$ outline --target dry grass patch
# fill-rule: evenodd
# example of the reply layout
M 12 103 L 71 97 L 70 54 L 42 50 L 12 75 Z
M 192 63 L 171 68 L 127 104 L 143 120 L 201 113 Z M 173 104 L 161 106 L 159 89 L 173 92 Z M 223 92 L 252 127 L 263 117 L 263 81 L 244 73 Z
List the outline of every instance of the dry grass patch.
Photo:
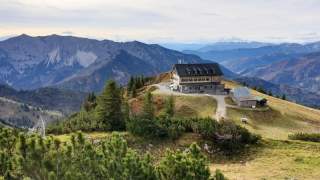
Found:
M 225 100 L 226 104 L 236 106 L 237 104 L 233 101 L 231 97 L 227 96 L 226 98 L 225 96 Z
M 216 111 L 217 104 L 215 99 L 210 97 L 204 96 L 187 96 L 181 95 L 183 96 L 174 96 L 175 102 L 175 116 L 181 118 L 203 117 L 213 117 Z M 158 114 L 163 110 L 165 101 L 169 96 L 170 95 L 162 94 L 154 94 L 154 102 L 156 113 L 156 115 L 160 115 Z M 131 109 L 133 113 L 138 114 L 142 111 L 143 101 L 143 96 L 140 96 L 130 101 Z
M 296 117 L 282 114 L 278 111 L 271 108 L 264 110 L 247 110 L 232 108 L 227 108 L 227 114 L 229 118 L 248 129 L 252 132 L 262 135 L 263 137 L 275 139 L 288 139 L 288 134 L 292 133 L 301 132 L 315 132 L 319 131 L 320 127 L 307 121 L 303 121 Z M 248 118 L 248 123 L 242 123 L 240 119 L 243 117 Z
M 216 100 L 210 97 L 202 96 L 175 96 L 176 107 L 176 116 L 179 117 L 184 117 L 188 118 L 193 117 L 213 117 L 216 112 L 217 104 Z
M 112 133 L 110 132 L 99 132 L 95 131 L 97 132 L 83 133 L 86 138 L 90 140 L 100 140 L 111 136 Z M 68 142 L 72 139 L 71 138 L 72 133 L 69 134 L 55 135 L 53 137 L 58 139 L 62 142 Z M 125 135 L 128 133 L 126 132 L 120 132 L 124 135 Z
M 171 78 L 171 73 L 169 72 L 165 72 L 167 73 L 162 73 L 156 76 L 153 82 L 154 83 L 166 82 L 170 82 Z
M 244 180 L 251 179 L 312 179 L 318 179 L 320 176 L 320 154 L 318 153 L 320 149 L 320 144 L 315 143 L 311 143 L 288 141 L 284 141 L 268 140 L 263 143 L 263 147 L 259 147 L 259 151 L 256 151 L 251 160 L 240 160 L 237 162 L 227 162 L 221 163 L 217 162 L 212 163 L 210 168 L 213 173 L 215 169 L 219 169 L 230 179 Z

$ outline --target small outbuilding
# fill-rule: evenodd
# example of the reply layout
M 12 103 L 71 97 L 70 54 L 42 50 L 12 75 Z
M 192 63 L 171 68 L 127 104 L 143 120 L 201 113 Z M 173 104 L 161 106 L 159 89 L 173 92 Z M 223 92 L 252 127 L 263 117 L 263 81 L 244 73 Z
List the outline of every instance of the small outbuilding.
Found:
M 235 88 L 230 91 L 230 95 L 233 100 L 238 106 L 243 107 L 248 107 L 252 108 L 256 107 L 257 103 L 257 99 L 253 96 L 251 94 L 248 88 L 246 87 L 239 87 Z

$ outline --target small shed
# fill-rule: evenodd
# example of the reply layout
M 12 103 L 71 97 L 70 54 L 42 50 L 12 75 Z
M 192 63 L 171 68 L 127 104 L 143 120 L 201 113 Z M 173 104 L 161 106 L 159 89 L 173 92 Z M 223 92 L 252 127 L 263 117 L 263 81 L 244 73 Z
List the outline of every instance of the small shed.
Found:
M 233 100 L 238 106 L 243 107 L 255 107 L 257 105 L 257 101 L 255 97 L 251 95 L 251 94 L 248 88 L 246 87 L 238 87 L 236 88 L 235 88 L 230 91 L 230 95 Z

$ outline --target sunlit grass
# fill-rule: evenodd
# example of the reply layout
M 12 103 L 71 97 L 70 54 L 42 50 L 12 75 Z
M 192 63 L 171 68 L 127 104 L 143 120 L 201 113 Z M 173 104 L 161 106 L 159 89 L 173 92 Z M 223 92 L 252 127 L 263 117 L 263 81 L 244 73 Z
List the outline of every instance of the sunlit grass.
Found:
M 250 158 L 241 160 L 241 159 L 237 162 L 223 162 L 225 163 L 213 162 L 210 168 L 212 172 L 216 169 L 221 169 L 224 174 L 230 179 L 318 179 L 320 176 L 320 154 L 318 153 L 320 149 L 320 143 L 310 143 L 294 141 L 285 141 L 271 140 L 267 140 L 263 142 L 263 146 L 258 148 L 258 151 L 252 154 Z
M 182 118 L 206 117 L 214 117 L 215 113 L 216 113 L 217 103 L 215 99 L 211 97 L 205 96 L 190 96 L 178 95 L 180 96 L 175 95 L 174 97 L 175 103 L 175 117 Z M 160 114 L 164 107 L 165 100 L 171 95 L 164 94 L 160 94 L 156 93 L 155 95 L 154 93 L 154 102 L 156 113 L 158 116 Z M 138 113 L 141 112 L 143 103 L 143 96 L 140 96 L 131 101 L 131 108 L 134 113 Z
M 111 132 L 93 132 L 87 133 L 85 132 L 83 133 L 88 140 L 94 140 L 99 139 L 97 140 L 101 139 L 100 140 L 111 136 Z M 68 133 L 70 134 L 54 135 L 53 137 L 58 139 L 62 142 L 69 142 L 73 133 Z M 125 134 L 125 132 L 123 132 L 121 133 Z
M 307 107 L 283 100 L 266 95 L 253 90 L 251 90 L 251 93 L 256 96 L 260 96 L 266 98 L 268 101 L 268 109 L 262 110 L 252 110 L 240 109 L 228 108 L 227 113 L 228 117 L 237 123 L 241 124 L 247 128 L 251 131 L 262 135 L 263 137 L 277 139 L 288 139 L 288 134 L 298 132 L 320 132 L 320 110 L 318 110 Z M 231 88 L 239 86 L 239 84 L 229 81 L 224 82 L 228 88 Z M 249 124 L 244 124 L 240 122 L 240 118 L 245 117 L 249 119 Z

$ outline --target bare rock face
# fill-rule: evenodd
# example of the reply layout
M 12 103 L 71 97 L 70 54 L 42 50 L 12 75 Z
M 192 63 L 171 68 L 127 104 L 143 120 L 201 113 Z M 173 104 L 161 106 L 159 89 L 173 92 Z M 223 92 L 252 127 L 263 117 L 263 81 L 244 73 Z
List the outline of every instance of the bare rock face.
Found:
M 105 40 L 101 41 L 77 37 L 53 35 L 49 36 L 33 37 L 24 34 L 19 36 L 0 42 L 0 83 L 5 83 L 19 89 L 34 89 L 47 86 L 54 86 L 73 89 L 73 90 L 98 91 L 102 89 L 103 85 L 107 79 L 114 79 L 121 83 L 125 83 L 131 75 L 136 75 L 140 74 L 149 75 L 153 75 L 170 69 L 172 65 L 181 60 L 186 63 L 197 62 L 205 62 L 197 56 L 193 55 L 186 55 L 179 52 L 167 49 L 157 45 L 150 45 L 135 41 L 122 43 Z

